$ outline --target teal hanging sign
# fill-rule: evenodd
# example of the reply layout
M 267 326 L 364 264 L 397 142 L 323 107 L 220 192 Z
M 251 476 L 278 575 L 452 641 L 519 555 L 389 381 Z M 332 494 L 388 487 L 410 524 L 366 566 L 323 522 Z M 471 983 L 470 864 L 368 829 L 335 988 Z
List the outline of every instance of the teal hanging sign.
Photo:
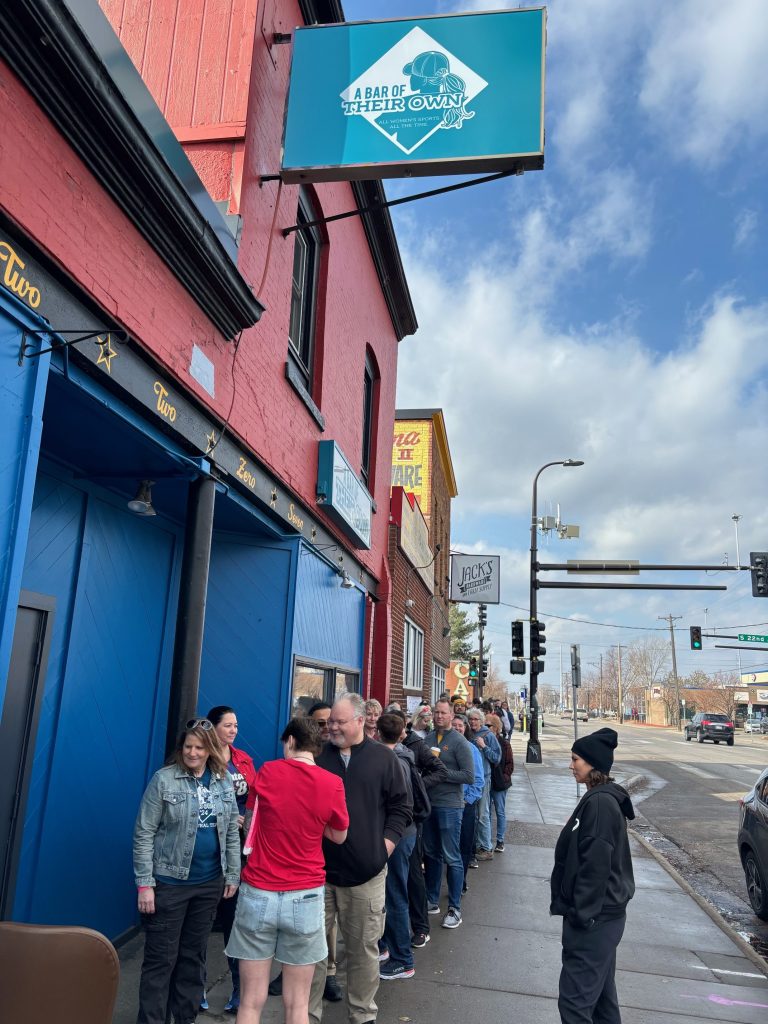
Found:
M 546 35 L 545 8 L 308 27 L 295 29 L 283 149 L 282 179 L 289 183 L 471 173 L 481 171 L 542 169 L 544 158 L 544 66 Z
M 332 440 L 318 442 L 318 459 L 317 492 L 318 502 L 326 513 L 346 534 L 357 548 L 370 549 L 371 543 L 373 501 L 369 493 L 355 473 L 337 443 Z

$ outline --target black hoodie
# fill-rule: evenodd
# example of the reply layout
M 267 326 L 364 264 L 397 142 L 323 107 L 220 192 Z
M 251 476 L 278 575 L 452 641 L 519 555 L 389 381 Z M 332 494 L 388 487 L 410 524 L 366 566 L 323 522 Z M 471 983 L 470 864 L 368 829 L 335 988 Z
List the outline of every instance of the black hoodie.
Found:
M 551 914 L 564 916 L 574 926 L 591 929 L 598 921 L 621 917 L 635 889 L 626 823 L 635 817 L 631 801 L 625 790 L 613 782 L 588 789 L 563 829 L 555 847 L 555 865 L 551 878 Z

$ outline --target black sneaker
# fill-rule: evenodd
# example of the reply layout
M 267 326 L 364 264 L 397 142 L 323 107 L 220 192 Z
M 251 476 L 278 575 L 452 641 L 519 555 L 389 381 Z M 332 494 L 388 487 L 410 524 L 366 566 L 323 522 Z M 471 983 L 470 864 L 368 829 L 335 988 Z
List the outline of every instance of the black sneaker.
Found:
M 343 992 L 339 983 L 334 975 L 330 975 L 326 977 L 323 997 L 326 1001 L 337 1002 L 343 1000 Z
M 430 940 L 430 935 L 427 933 L 414 933 L 411 942 L 412 948 L 423 948 Z
M 462 894 L 466 894 L 469 890 L 467 885 L 464 881 L 462 888 Z
M 430 915 L 436 915 L 440 913 L 440 908 L 439 904 L 435 903 L 427 902 L 427 913 Z
M 395 963 L 387 963 L 382 965 L 379 971 L 380 980 L 399 980 L 412 978 L 415 974 L 415 968 Z
M 474 856 L 468 863 L 468 868 L 473 869 L 479 869 L 479 864 L 476 858 Z
M 497 841 L 494 852 L 499 853 L 504 852 L 505 848 L 503 841 Z

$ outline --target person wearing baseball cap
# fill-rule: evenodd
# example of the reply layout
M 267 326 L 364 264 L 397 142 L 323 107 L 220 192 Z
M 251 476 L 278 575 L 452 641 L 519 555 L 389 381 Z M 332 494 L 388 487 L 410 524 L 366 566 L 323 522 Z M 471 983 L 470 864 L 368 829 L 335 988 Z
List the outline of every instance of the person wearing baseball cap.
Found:
M 562 1024 L 599 1020 L 605 1024 L 620 1024 L 621 1020 L 615 980 L 616 950 L 624 932 L 627 904 L 634 894 L 635 886 L 626 823 L 635 817 L 630 797 L 610 776 L 619 735 L 611 728 L 602 728 L 576 740 L 572 746 L 570 770 L 577 782 L 586 785 L 587 789 L 562 831 L 555 847 L 555 864 L 551 879 L 551 914 L 563 916 L 562 946 L 563 950 L 558 1005 Z

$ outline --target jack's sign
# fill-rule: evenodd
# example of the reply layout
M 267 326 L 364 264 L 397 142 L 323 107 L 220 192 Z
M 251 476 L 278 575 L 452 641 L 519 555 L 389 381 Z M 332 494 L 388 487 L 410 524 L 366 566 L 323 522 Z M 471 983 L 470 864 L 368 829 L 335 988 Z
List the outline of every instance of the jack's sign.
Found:
M 531 170 L 543 167 L 544 141 L 543 101 L 546 10 L 541 8 L 299 28 L 295 30 L 283 150 L 282 179 L 288 183 L 463 173 L 498 170 Z
M 454 554 L 451 557 L 451 579 L 450 600 L 454 602 L 496 604 L 500 601 L 500 556 L 480 555 Z

